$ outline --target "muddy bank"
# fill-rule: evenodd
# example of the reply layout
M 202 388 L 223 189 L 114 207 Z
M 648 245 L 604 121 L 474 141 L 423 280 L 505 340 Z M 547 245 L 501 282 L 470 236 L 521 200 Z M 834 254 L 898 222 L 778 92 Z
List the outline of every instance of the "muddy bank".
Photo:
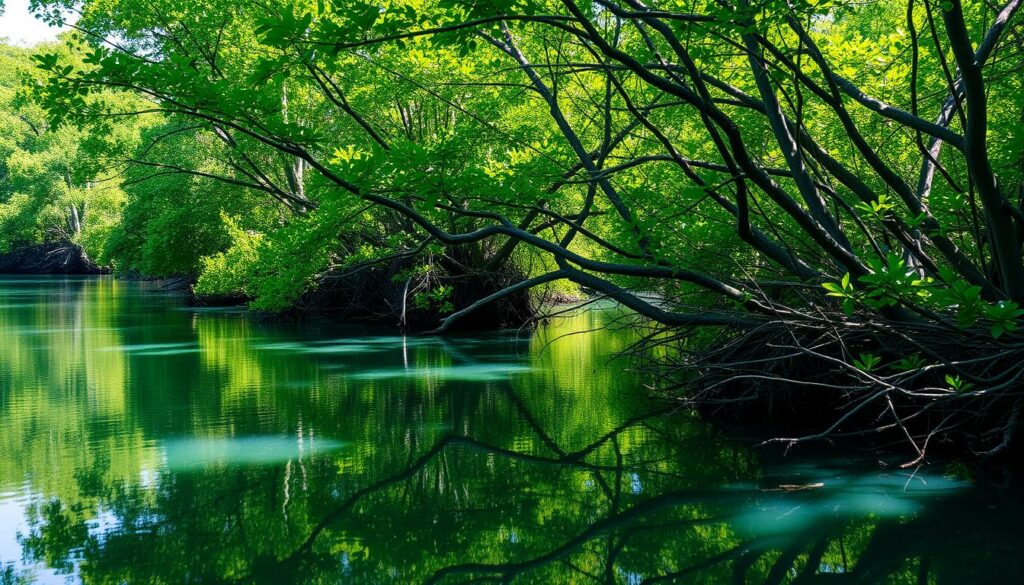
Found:
M 478 300 L 517 282 L 523 277 L 517 274 L 466 272 L 459 274 L 438 271 L 404 278 L 399 277 L 407 267 L 397 263 L 393 265 L 374 267 L 338 275 L 328 275 L 299 299 L 292 308 L 280 312 L 264 314 L 273 318 L 301 318 L 313 316 L 397 326 L 405 331 L 422 332 L 436 329 L 448 314 L 464 309 Z M 537 309 L 546 302 L 524 290 L 503 297 L 457 321 L 452 330 L 492 330 L 523 326 L 537 318 Z M 225 306 L 242 305 L 251 300 L 243 295 L 218 295 L 198 294 L 189 286 L 191 304 L 198 306 Z M 431 297 L 430 292 L 447 290 L 443 298 Z
M 70 242 L 54 242 L 21 247 L 11 252 L 0 255 L 0 273 L 13 274 L 55 274 L 78 275 L 96 275 L 109 273 L 109 269 L 98 265 L 90 259 L 81 246 Z

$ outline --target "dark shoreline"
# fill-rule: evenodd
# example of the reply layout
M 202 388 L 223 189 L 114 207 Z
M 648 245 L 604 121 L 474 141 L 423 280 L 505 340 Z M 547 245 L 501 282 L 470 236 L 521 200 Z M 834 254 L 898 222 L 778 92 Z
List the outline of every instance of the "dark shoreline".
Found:
M 111 273 L 109 268 L 98 265 L 90 259 L 81 246 L 72 242 L 63 241 L 24 246 L 0 255 L 0 274 L 35 275 L 101 275 Z

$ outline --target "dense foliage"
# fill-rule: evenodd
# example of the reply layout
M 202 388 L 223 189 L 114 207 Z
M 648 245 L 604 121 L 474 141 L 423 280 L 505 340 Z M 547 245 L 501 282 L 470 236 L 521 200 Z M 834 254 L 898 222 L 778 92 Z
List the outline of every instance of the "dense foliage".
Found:
M 107 242 L 120 219 L 125 195 L 116 176 L 124 166 L 124 160 L 140 143 L 139 132 L 149 121 L 143 118 L 95 120 L 81 126 L 48 124 L 46 113 L 32 95 L 32 85 L 43 82 L 44 76 L 30 59 L 33 51 L 0 45 L 0 252 L 7 252 L 22 246 L 49 241 L 73 242 L 83 247 L 93 257 L 102 258 Z M 101 91 L 89 96 L 88 103 L 97 107 L 126 107 L 139 101 L 123 92 Z M 63 46 L 51 49 L 71 61 L 77 61 L 76 55 Z
M 1017 331 L 1024 301 L 1024 154 L 1020 0 L 996 6 L 976 0 L 843 2 L 658 1 L 430 0 L 236 2 L 232 1 L 35 0 L 49 19 L 81 14 L 68 50 L 43 52 L 36 59 L 48 80 L 35 94 L 54 129 L 159 114 L 164 122 L 135 154 L 129 207 L 107 250 L 120 270 L 198 275 L 200 292 L 246 295 L 260 308 L 280 309 L 351 273 L 387 265 L 386 281 L 397 284 L 403 321 L 407 300 L 446 315 L 442 328 L 482 307 L 535 287 L 563 281 L 612 297 L 666 327 L 717 326 L 716 352 L 694 354 L 690 330 L 672 334 L 688 367 L 699 366 L 712 389 L 741 387 L 735 399 L 748 400 L 750 380 L 801 384 L 817 393 L 841 380 L 842 417 L 825 434 L 844 430 L 843 423 L 862 417 L 876 429 L 900 430 L 920 457 L 936 434 L 980 417 L 992 432 L 972 438 L 996 451 L 1010 443 L 1020 414 L 1021 341 Z M 101 99 L 115 91 L 147 105 Z

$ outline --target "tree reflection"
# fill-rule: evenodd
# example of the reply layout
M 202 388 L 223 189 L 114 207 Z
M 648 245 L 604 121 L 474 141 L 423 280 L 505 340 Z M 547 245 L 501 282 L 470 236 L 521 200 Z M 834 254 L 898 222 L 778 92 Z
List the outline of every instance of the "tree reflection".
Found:
M 708 471 L 679 456 L 696 447 L 716 449 L 727 458 L 729 446 L 715 442 L 677 441 L 670 452 L 663 443 L 625 452 L 620 440 L 638 428 L 676 425 L 659 412 L 631 419 L 578 450 L 566 451 L 551 443 L 547 455 L 507 448 L 462 435 L 447 434 L 395 472 L 343 494 L 330 459 L 306 461 L 307 489 L 302 499 L 282 500 L 280 469 L 220 470 L 161 476 L 155 500 L 139 489 L 113 489 L 102 497 L 112 528 L 102 531 L 91 528 L 81 513 L 54 499 L 41 507 L 24 542 L 25 555 L 65 571 L 75 561 L 85 582 L 357 582 L 718 583 L 755 584 L 805 583 L 958 583 L 1019 582 L 1022 516 L 1017 505 L 949 483 L 906 498 L 906 506 L 885 507 L 854 501 L 891 480 L 790 491 L 765 486 L 701 487 Z M 821 511 L 784 530 L 744 525 L 744 515 L 765 513 L 765 523 L 807 508 Z M 718 473 L 732 464 L 749 464 L 742 459 L 718 463 Z M 879 498 L 900 498 L 889 492 Z
M 975 488 L 942 476 L 880 471 L 860 474 L 838 465 L 777 465 L 760 459 L 689 415 L 640 398 L 637 375 L 608 357 L 633 342 L 628 333 L 611 331 L 564 337 L 565 332 L 597 329 L 601 313 L 580 314 L 520 342 L 504 337 L 442 340 L 326 330 L 312 334 L 231 317 L 141 307 L 139 298 L 117 294 L 117 315 L 98 308 L 102 290 L 83 287 L 70 302 L 91 306 L 73 312 L 80 341 L 34 348 L 22 337 L 4 365 L 19 368 L 20 377 L 1 378 L 0 425 L 17 433 L 1 444 L 0 491 L 28 485 L 20 543 L 22 559 L 1 558 L 0 583 L 30 582 L 38 566 L 91 583 L 543 583 L 838 584 L 1014 583 L 1024 581 L 1020 505 L 1011 488 Z M 0 338 L 14 337 L 13 331 L 53 329 L 47 308 L 0 316 Z M 64 437 L 59 446 L 47 445 L 47 429 Z

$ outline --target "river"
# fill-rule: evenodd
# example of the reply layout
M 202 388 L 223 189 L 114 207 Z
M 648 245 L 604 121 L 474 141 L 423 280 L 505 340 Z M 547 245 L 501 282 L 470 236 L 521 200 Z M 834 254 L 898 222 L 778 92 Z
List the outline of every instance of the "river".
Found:
M 636 340 L 636 333 L 611 326 L 616 310 L 604 306 L 559 318 L 534 332 L 510 331 L 467 337 L 403 337 L 392 331 L 313 320 L 298 324 L 259 320 L 237 309 L 197 309 L 149 284 L 97 278 L 0 277 L 0 584 L 29 583 L 627 583 L 749 584 L 814 583 L 970 584 L 1024 582 L 1024 520 L 1020 494 L 1011 487 L 975 482 L 962 465 L 906 470 L 874 457 L 774 456 L 731 439 L 690 413 L 649 397 L 644 376 L 619 354 Z

